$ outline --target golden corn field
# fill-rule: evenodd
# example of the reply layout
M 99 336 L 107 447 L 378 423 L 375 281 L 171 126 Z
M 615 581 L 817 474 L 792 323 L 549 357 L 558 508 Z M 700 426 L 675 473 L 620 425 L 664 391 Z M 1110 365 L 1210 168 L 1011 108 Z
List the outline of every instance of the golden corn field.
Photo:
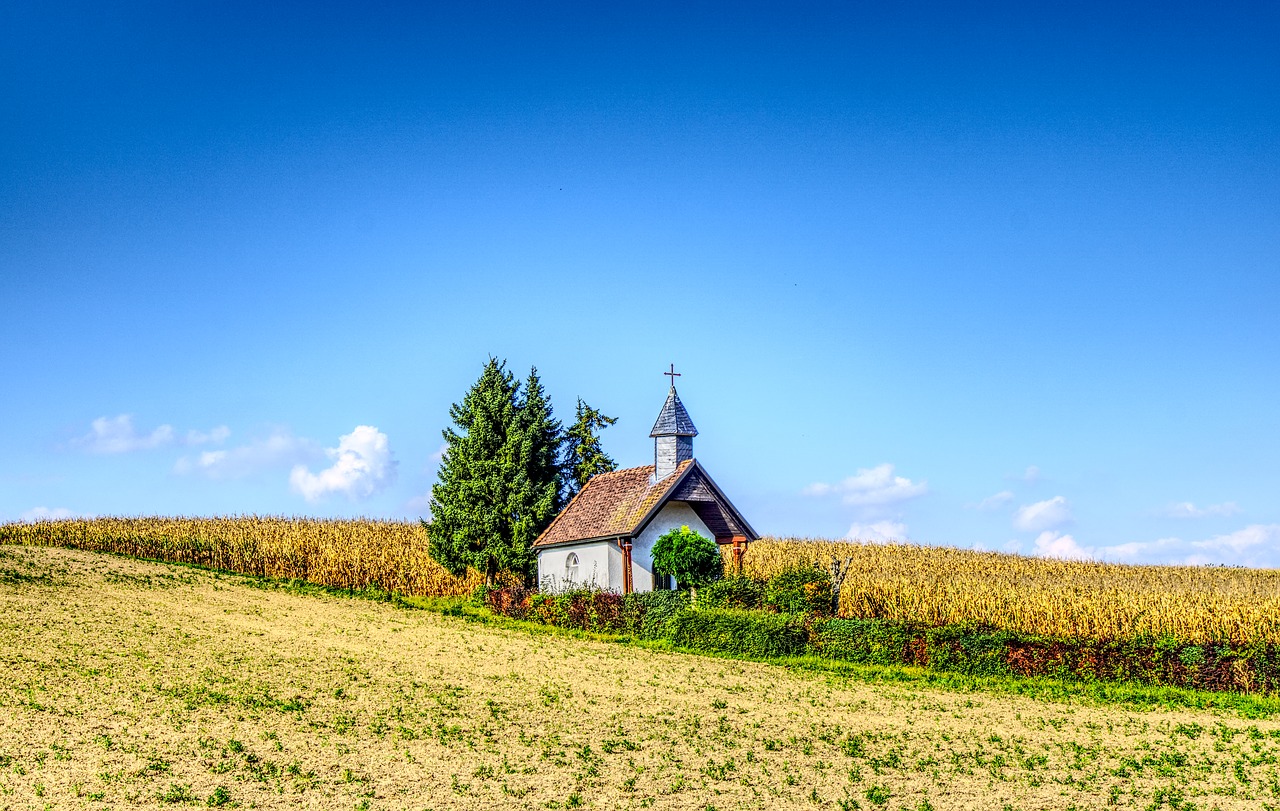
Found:
M 1172 636 L 1186 642 L 1280 643 L 1280 571 L 1217 567 L 1142 566 L 1029 558 L 1001 553 L 908 545 L 879 545 L 806 539 L 763 539 L 752 544 L 743 561 L 744 574 L 763 579 L 787 567 L 818 562 L 825 569 L 833 558 L 850 561 L 841 593 L 840 615 L 911 622 L 932 626 L 953 623 L 980 623 L 1003 629 L 1054 637 L 1121 639 L 1139 635 Z
M 370 588 L 412 596 L 439 596 L 469 594 L 484 578 L 473 572 L 466 578 L 454 578 L 429 556 L 427 531 L 417 522 L 240 516 L 213 518 L 120 517 L 45 521 L 0 525 L 0 543 L 66 547 L 197 565 L 266 577 L 303 580 L 326 586 L 359 590 Z
M 937 625 L 968 622 L 1052 637 L 1123 639 L 1137 635 L 1172 636 L 1186 642 L 1280 643 L 1280 571 L 1206 567 L 1142 566 L 1035 559 L 1000 553 L 907 545 L 876 545 L 824 540 L 768 538 L 753 543 L 744 559 L 744 574 L 764 579 L 790 566 L 818 563 L 825 569 L 833 558 L 850 561 L 841 596 L 840 615 Z M 358 590 L 370 587 L 415 597 L 469 594 L 483 579 L 474 571 L 465 578 L 452 577 L 430 558 L 426 530 L 417 522 L 240 516 L 217 518 L 117 518 L 73 519 L 0 525 L 0 543 L 67 547 L 190 564 L 275 578 L 294 578 L 328 586 Z

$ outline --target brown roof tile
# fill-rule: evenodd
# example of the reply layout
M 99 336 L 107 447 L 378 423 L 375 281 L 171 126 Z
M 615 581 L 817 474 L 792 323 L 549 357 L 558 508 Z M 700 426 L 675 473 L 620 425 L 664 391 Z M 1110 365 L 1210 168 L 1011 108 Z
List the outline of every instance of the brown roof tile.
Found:
M 678 465 L 674 472 L 658 482 L 650 482 L 654 469 L 652 465 L 619 470 L 594 476 L 538 538 L 533 545 L 537 547 L 601 537 L 624 536 L 632 534 L 652 507 L 660 501 L 680 476 L 694 462 L 687 460 Z

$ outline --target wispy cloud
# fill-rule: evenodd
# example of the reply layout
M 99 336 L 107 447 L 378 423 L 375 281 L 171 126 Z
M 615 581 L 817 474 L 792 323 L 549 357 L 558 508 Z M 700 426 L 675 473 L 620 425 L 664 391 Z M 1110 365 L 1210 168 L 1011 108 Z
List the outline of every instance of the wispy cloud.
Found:
M 1187 541 L 1177 537 L 1168 537 L 1146 542 L 1135 542 L 1105 547 L 1099 550 L 1105 559 L 1119 562 L 1142 563 L 1178 563 L 1190 565 L 1233 565 L 1263 568 L 1280 568 L 1280 524 L 1253 524 L 1230 533 L 1220 534 L 1199 541 Z
M 175 463 L 174 472 L 180 474 L 199 474 L 215 480 L 242 478 L 264 470 L 289 467 L 321 457 L 324 453 L 319 444 L 309 439 L 294 436 L 287 429 L 276 429 L 267 436 L 230 449 L 205 451 L 193 457 L 183 456 Z
M 174 442 L 177 433 L 171 425 L 163 424 L 146 433 L 140 433 L 134 426 L 132 416 L 128 414 L 122 414 L 115 417 L 100 417 L 92 421 L 89 433 L 73 440 L 71 445 L 88 453 L 101 454 L 119 454 L 152 449 L 168 445 Z
M 1242 510 L 1236 503 L 1232 502 L 1211 505 L 1201 508 L 1190 502 L 1181 502 L 1167 505 L 1158 513 L 1165 517 L 1183 519 L 1195 519 L 1211 517 L 1227 517 L 1239 514 Z
M 859 469 L 856 474 L 834 484 L 820 482 L 809 485 L 803 492 L 811 496 L 839 495 L 845 504 L 867 507 L 887 506 L 918 497 L 927 492 L 927 482 L 915 482 L 905 477 L 894 475 L 894 468 L 892 464 L 885 463 L 872 468 Z
M 1010 474 L 1005 476 L 1005 480 L 1024 482 L 1030 484 L 1037 484 L 1044 478 L 1041 469 L 1036 465 L 1029 465 L 1021 473 Z
M 64 507 L 49 508 L 43 506 L 39 506 L 21 513 L 19 519 L 26 522 L 31 522 L 66 519 L 76 517 L 76 513 Z
M 191 446 L 195 446 L 207 444 L 220 444 L 229 438 L 231 434 L 229 427 L 225 426 L 219 426 L 207 432 L 195 430 L 189 430 L 184 437 L 184 444 Z
M 430 519 L 431 513 L 430 509 L 431 497 L 431 493 L 430 492 L 411 498 L 405 505 L 405 510 L 411 514 L 415 514 L 423 518 Z
M 1004 508 L 1014 500 L 1015 496 L 1013 492 L 1006 490 L 987 497 L 976 503 L 964 505 L 968 509 L 975 509 L 981 511 L 992 511 Z
M 225 441 L 231 435 L 227 426 L 219 426 L 209 431 L 192 430 L 180 435 L 170 424 L 162 424 L 147 432 L 136 429 L 131 414 L 122 414 L 114 417 L 103 416 L 93 420 L 88 433 L 71 441 L 71 446 L 88 453 L 110 455 L 150 450 L 175 444 L 194 446 Z
M 357 426 L 352 433 L 340 437 L 338 447 L 325 450 L 325 454 L 334 461 L 331 466 L 314 474 L 304 465 L 295 465 L 290 474 L 291 487 L 309 501 L 316 501 L 329 494 L 340 493 L 352 499 L 367 498 L 381 491 L 395 480 L 397 463 L 392 457 L 387 436 L 372 426 Z
M 876 543 L 897 542 L 908 542 L 907 526 L 903 523 L 889 520 L 885 520 L 869 523 L 853 523 L 845 537 L 850 540 L 858 540 Z
M 1023 531 L 1036 532 L 1058 528 L 1071 522 L 1073 517 L 1069 504 L 1064 496 L 1056 496 L 1046 500 L 1019 507 L 1014 516 L 1013 523 L 1014 527 Z

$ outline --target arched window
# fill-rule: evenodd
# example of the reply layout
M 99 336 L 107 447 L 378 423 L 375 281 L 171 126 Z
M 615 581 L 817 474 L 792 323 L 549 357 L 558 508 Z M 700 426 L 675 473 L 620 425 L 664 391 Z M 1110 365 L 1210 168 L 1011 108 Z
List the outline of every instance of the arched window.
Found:
M 579 559 L 576 553 L 569 553 L 566 558 L 565 567 L 565 576 L 567 581 L 576 581 L 579 567 Z

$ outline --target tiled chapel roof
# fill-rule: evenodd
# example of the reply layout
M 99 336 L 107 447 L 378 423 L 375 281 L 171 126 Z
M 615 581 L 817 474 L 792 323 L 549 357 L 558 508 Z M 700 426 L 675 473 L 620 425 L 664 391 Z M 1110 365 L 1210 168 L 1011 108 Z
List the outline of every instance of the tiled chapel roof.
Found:
M 675 484 L 693 461 L 687 460 L 678 465 L 674 472 L 657 482 L 651 482 L 654 470 L 652 465 L 624 469 L 593 476 L 532 545 L 538 547 L 588 539 L 631 535 L 638 529 L 641 521 Z

